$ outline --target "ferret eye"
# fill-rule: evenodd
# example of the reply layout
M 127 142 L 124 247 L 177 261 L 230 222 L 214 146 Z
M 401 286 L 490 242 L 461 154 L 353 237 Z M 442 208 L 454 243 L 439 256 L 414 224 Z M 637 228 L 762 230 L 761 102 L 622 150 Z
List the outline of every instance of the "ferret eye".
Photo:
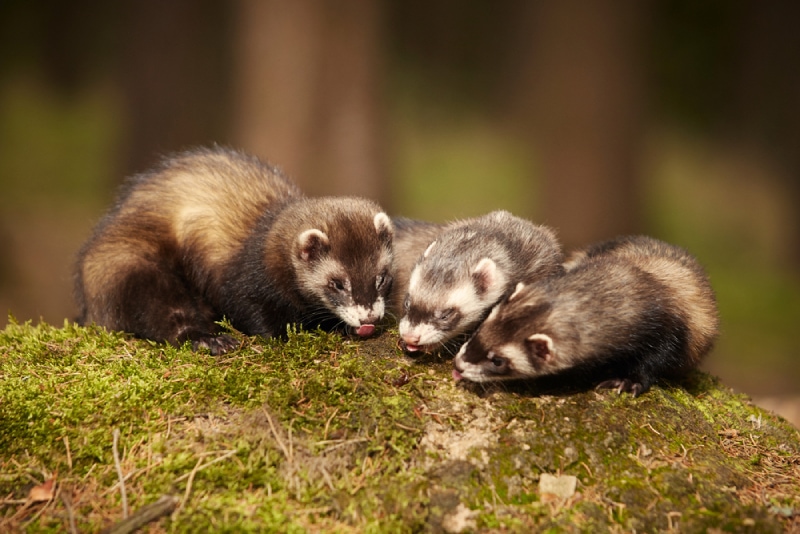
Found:
M 410 306 L 410 295 L 407 295 L 404 301 L 403 306 L 403 307 L 406 312 L 409 310 Z
M 329 287 L 338 291 L 344 291 L 345 287 L 344 286 L 344 282 L 338 279 L 331 279 L 328 284 Z
M 499 356 L 493 356 L 490 360 L 493 366 L 493 371 L 498 372 L 502 372 L 506 371 L 508 362 L 507 358 Z
M 384 271 L 376 277 L 376 289 L 381 290 L 391 279 L 388 274 Z
M 438 319 L 444 321 L 448 319 L 452 316 L 454 311 L 455 311 L 454 308 L 448 308 L 438 312 Z

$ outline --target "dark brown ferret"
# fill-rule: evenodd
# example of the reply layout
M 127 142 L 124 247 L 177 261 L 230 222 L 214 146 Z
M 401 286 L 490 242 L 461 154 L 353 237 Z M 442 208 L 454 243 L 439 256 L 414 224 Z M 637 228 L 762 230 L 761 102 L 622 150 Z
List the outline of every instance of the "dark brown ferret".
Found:
M 361 335 L 369 335 L 383 315 L 392 282 L 392 250 L 393 226 L 388 216 L 375 203 L 359 198 L 307 198 L 277 169 L 241 152 L 222 148 L 191 150 L 165 159 L 152 171 L 132 177 L 123 187 L 117 201 L 79 252 L 76 273 L 76 295 L 82 324 L 93 323 L 148 339 L 178 343 L 192 340 L 194 347 L 208 347 L 215 354 L 227 351 L 235 345 L 229 336 L 220 336 L 217 322 L 226 317 L 235 328 L 247 334 L 270 336 L 284 334 L 287 324 L 294 323 L 309 327 L 347 325 Z
M 588 377 L 595 377 L 599 387 L 611 387 L 637 395 L 647 390 L 658 378 L 679 375 L 697 365 L 710 350 L 718 334 L 718 314 L 715 298 L 707 276 L 695 258 L 681 248 L 645 236 L 622 237 L 591 247 L 573 256 L 566 264 L 566 273 L 535 284 L 520 285 L 508 299 L 497 306 L 456 356 L 454 377 L 478 382 L 535 377 L 583 369 Z

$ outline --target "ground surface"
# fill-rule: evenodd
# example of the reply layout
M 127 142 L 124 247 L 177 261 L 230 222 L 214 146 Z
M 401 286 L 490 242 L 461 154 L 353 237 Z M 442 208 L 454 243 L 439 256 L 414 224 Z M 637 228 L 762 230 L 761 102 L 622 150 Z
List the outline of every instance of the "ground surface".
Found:
M 287 341 L 242 338 L 240 349 L 222 358 L 126 338 L 92 328 L 11 325 L 0 333 L 0 530 L 95 532 L 107 528 L 129 531 L 126 515 L 142 522 L 155 516 L 142 530 L 152 532 L 192 532 L 210 530 L 298 532 L 470 532 L 589 531 L 776 532 L 800 530 L 800 437 L 796 429 L 698 372 L 682 384 L 657 387 L 639 398 L 589 390 L 562 381 L 486 389 L 454 384 L 449 360 L 433 356 L 410 359 L 397 350 L 393 331 L 364 342 L 321 333 L 290 333 Z

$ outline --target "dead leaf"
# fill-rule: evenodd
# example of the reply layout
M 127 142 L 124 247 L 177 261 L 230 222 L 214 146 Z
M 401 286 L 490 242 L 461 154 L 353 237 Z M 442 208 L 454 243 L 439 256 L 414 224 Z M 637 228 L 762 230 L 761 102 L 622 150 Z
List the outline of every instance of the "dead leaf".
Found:
M 54 489 L 56 480 L 55 476 L 32 488 L 29 493 L 28 498 L 30 501 L 35 502 L 49 501 L 53 499 L 54 495 Z

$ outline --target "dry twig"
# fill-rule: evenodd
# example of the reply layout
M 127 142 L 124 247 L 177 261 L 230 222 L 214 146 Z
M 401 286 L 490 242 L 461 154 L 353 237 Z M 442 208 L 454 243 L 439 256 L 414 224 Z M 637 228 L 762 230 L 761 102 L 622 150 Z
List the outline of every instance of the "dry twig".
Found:
M 125 484 L 125 478 L 122 472 L 122 470 L 118 452 L 119 429 L 114 429 L 113 434 L 113 455 L 116 469 L 118 474 L 123 510 L 123 518 L 128 519 L 128 509 L 127 496 Z

